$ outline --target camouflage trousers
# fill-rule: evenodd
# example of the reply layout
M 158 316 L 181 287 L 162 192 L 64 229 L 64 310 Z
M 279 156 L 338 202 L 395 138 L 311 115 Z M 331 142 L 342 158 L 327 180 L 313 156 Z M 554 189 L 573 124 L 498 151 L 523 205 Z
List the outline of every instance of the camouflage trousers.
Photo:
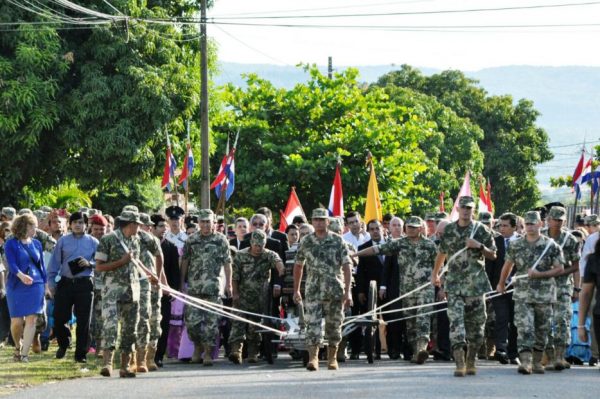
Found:
M 92 320 L 90 329 L 92 337 L 96 341 L 96 346 L 99 350 L 101 344 L 103 324 L 102 321 L 102 289 L 94 289 L 94 296 L 92 314 Z
M 464 347 L 467 343 L 471 346 L 478 348 L 483 344 L 485 324 L 487 315 L 485 301 L 483 295 L 479 296 L 464 296 L 448 293 L 448 306 L 447 313 L 450 325 L 450 340 L 453 349 L 457 347 Z
M 208 312 L 188 305 L 186 305 L 184 318 L 187 331 L 189 337 L 192 342 L 197 345 L 202 345 L 205 347 L 211 347 L 215 346 L 219 333 L 219 315 L 212 312 Z M 221 300 L 219 296 L 209 296 L 188 294 L 190 295 L 203 300 L 218 304 L 221 304 Z
M 103 323 L 102 338 L 102 349 L 107 350 L 115 350 L 119 331 L 118 323 L 120 326 L 120 340 L 119 349 L 124 353 L 131 353 L 136 342 L 136 332 L 139 319 L 139 301 L 119 301 L 114 299 L 110 300 L 110 296 L 105 294 L 102 303 L 102 317 Z
M 428 342 L 430 337 L 431 323 L 431 315 L 420 315 L 431 310 L 431 308 L 419 308 L 421 309 L 408 310 L 404 312 L 402 317 L 417 316 L 406 320 L 407 338 L 412 344 L 416 344 L 418 340 L 424 340 Z M 404 308 L 432 303 L 434 300 L 434 290 L 426 288 L 402 300 L 402 307 Z
M 571 343 L 571 322 L 573 315 L 571 296 L 568 294 L 563 294 L 557 296 L 557 302 L 553 304 L 553 326 L 548 337 L 547 347 L 559 346 L 566 347 Z
M 261 334 L 257 332 L 260 328 L 260 327 L 240 321 L 233 320 L 229 340 L 230 343 L 247 341 L 248 345 L 254 344 L 257 345 L 261 343 Z M 244 306 L 240 305 L 235 307 L 242 310 L 260 314 L 262 311 L 255 306 Z M 239 315 L 243 317 L 256 322 L 261 322 L 261 318 L 244 314 Z M 257 298 L 250 300 L 246 299 L 240 299 L 240 303 L 244 303 L 253 304 L 260 303 Z
M 306 342 L 309 346 L 321 344 L 323 332 L 322 322 L 324 317 L 325 323 L 325 336 L 330 346 L 336 346 L 342 341 L 342 323 L 344 318 L 342 297 L 339 298 L 320 301 L 307 298 L 304 303 L 306 331 Z
M 517 344 L 519 353 L 523 351 L 544 351 L 551 330 L 552 316 L 552 303 L 528 303 L 521 301 L 515 301 L 514 323 L 518 332 Z
M 161 309 L 161 291 L 156 286 L 152 286 L 148 279 L 140 280 L 140 319 L 138 325 L 138 336 L 136 344 L 137 348 L 144 348 L 148 345 L 155 348 L 159 339 L 161 334 L 160 321 L 162 320 Z

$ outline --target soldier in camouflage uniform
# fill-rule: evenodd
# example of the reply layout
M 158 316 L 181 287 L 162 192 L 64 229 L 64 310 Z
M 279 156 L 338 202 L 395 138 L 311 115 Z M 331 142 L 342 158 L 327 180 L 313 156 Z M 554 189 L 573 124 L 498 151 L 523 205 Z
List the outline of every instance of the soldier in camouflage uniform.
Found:
M 369 256 L 381 253 L 387 256 L 397 255 L 400 279 L 399 294 L 407 293 L 430 281 L 436 255 L 436 245 L 430 240 L 425 238 L 420 232 L 425 224 L 420 217 L 412 216 L 406 222 L 406 236 L 398 239 L 391 240 L 381 245 L 367 248 L 357 253 L 357 256 Z M 429 356 L 427 350 L 430 332 L 430 315 L 421 316 L 425 309 L 414 309 L 404 312 L 406 316 L 417 316 L 406 321 L 408 338 L 413 350 L 413 357 L 411 361 L 418 364 L 423 364 Z M 403 308 L 428 304 L 434 302 L 434 290 L 429 287 L 416 292 L 402 300 Z
M 527 374 L 535 373 L 544 374 L 544 368 L 541 363 L 543 354 L 551 328 L 552 318 L 552 307 L 556 302 L 557 289 L 554 277 L 563 272 L 563 256 L 559 245 L 551 239 L 540 234 L 542 223 L 539 211 L 530 211 L 525 214 L 525 223 L 526 235 L 510 244 L 497 288 L 498 292 L 502 293 L 506 292 L 505 282 L 515 266 L 517 276 L 526 275 L 527 277 L 516 280 L 513 296 L 515 303 L 515 312 L 514 321 L 518 331 L 518 348 L 521 364 L 518 369 L 518 373 Z M 532 367 L 532 350 L 533 352 L 533 370 Z
M 445 287 L 448 298 L 448 316 L 450 323 L 450 339 L 452 344 L 453 354 L 456 364 L 455 376 L 476 375 L 476 355 L 484 340 L 484 329 L 486 320 L 485 293 L 492 290 L 485 269 L 484 258 L 495 259 L 496 255 L 496 248 L 491 231 L 484 225 L 473 220 L 474 199 L 469 196 L 461 196 L 459 200 L 459 219 L 447 225 L 441 238 L 435 262 L 435 267 L 431 277 L 433 285 L 439 287 L 441 283 L 439 274 L 446 259 L 448 257 L 448 271 L 445 277 Z M 466 364 L 464 349 L 467 345 Z
M 282 261 L 277 253 L 265 248 L 267 236 L 264 231 L 258 229 L 251 232 L 250 247 L 239 251 L 234 258 L 232 276 L 233 300 L 234 307 L 246 311 L 261 314 L 266 311 L 265 300 L 266 296 L 269 291 L 269 283 L 271 275 L 271 269 L 276 269 L 279 276 L 283 276 L 285 270 Z M 262 336 L 256 331 L 258 327 L 239 321 L 233 321 L 229 341 L 231 345 L 231 352 L 229 358 L 234 364 L 240 364 L 242 360 L 242 347 L 245 339 L 248 346 L 248 363 L 257 363 L 257 357 Z M 254 321 L 260 321 L 261 318 L 244 314 L 239 315 Z
M 225 236 L 220 233 L 214 231 L 215 227 L 214 213 L 209 209 L 201 209 L 198 215 L 200 230 L 189 237 L 184 245 L 181 266 L 181 284 L 183 288 L 187 277 L 188 295 L 196 297 L 217 304 L 222 304 L 219 294 L 221 283 L 220 276 L 221 270 L 224 270 L 226 279 L 225 286 L 226 295 L 231 295 L 231 277 L 232 263 L 229 244 Z M 194 344 L 195 348 L 192 362 L 200 362 L 200 353 L 204 352 L 203 366 L 213 366 L 211 355 L 219 333 L 218 324 L 218 315 L 192 306 L 185 306 L 185 322 L 190 339 Z
M 161 332 L 160 325 L 160 321 L 162 317 L 160 311 L 160 301 L 161 293 L 156 280 L 151 281 L 145 274 L 140 274 L 140 319 L 138 324 L 136 348 L 136 368 L 137 372 L 141 372 L 154 371 L 158 369 L 154 361 L 154 357 L 158 340 Z M 160 243 L 156 237 L 148 231 L 153 224 L 148 214 L 140 213 L 140 219 L 143 223 L 138 232 L 141 248 L 140 260 L 144 265 L 148 269 L 154 274 L 158 276 L 162 273 L 163 255 Z
M 102 237 L 96 253 L 96 271 L 103 274 L 102 309 L 103 330 L 102 334 L 103 364 L 101 375 L 110 377 L 112 369 L 113 352 L 116 346 L 119 330 L 117 322 L 121 322 L 120 335 L 121 367 L 119 373 L 121 378 L 135 377 L 135 372 L 127 368 L 132 357 L 133 347 L 136 341 L 136 331 L 139 318 L 139 308 L 140 290 L 138 270 L 133 260 L 140 257 L 140 241 L 137 234 L 140 224 L 139 213 L 132 211 L 123 211 L 119 217 L 119 229 Z
M 341 329 L 344 316 L 343 309 L 352 305 L 352 298 L 350 289 L 351 277 L 351 261 L 341 236 L 327 230 L 329 223 L 328 210 L 319 207 L 312 212 L 312 223 L 315 231 L 302 239 L 295 261 L 294 272 L 294 301 L 300 305 L 302 301 L 300 287 L 304 267 L 306 263 L 307 271 L 305 294 L 306 298 L 305 309 L 305 321 L 307 326 L 306 341 L 309 357 L 307 369 L 311 371 L 318 371 L 318 351 L 322 338 L 322 319 L 325 318 L 325 336 L 328 341 L 328 368 L 333 370 L 338 369 L 337 357 L 338 345 L 342 339 Z
M 548 363 L 546 369 L 559 371 L 565 368 L 570 368 L 570 364 L 564 359 L 565 350 L 571 341 L 571 320 L 573 315 L 571 301 L 574 294 L 574 287 L 579 287 L 579 260 L 581 256 L 581 248 L 578 240 L 566 230 L 562 228 L 566 218 L 566 208 L 558 206 L 549 209 L 547 222 L 549 227 L 542 229 L 541 233 L 553 239 L 562 248 L 564 259 L 564 272 L 555 278 L 557 289 L 557 301 L 554 306 L 553 313 L 554 331 L 551 332 L 546 348 Z

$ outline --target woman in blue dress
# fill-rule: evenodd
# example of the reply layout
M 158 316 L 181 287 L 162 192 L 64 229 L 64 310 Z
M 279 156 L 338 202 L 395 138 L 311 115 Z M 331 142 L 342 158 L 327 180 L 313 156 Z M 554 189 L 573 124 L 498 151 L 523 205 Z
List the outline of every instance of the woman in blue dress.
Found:
M 35 334 L 37 314 L 42 313 L 44 308 L 44 297 L 47 292 L 46 281 L 46 269 L 44 264 L 42 244 L 33 238 L 36 232 L 37 220 L 32 214 L 24 214 L 14 219 L 11 230 L 14 236 L 6 241 L 4 247 L 9 273 L 7 283 L 7 298 L 9 311 L 11 318 L 11 332 L 16 348 L 14 360 L 27 362 L 30 348 Z

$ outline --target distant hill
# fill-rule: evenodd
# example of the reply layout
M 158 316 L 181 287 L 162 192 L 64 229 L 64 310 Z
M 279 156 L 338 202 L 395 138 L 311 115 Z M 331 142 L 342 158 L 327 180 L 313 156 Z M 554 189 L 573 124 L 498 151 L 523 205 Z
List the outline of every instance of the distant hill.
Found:
M 600 141 L 600 67 L 569 66 L 565 67 L 525 66 L 506 66 L 473 71 L 465 71 L 466 75 L 479 81 L 481 86 L 489 93 L 495 95 L 510 94 L 515 101 L 522 98 L 532 100 L 536 109 L 541 113 L 537 123 L 548 132 L 552 149 L 555 154 L 554 160 L 538 168 L 538 180 L 546 198 L 565 194 L 563 189 L 560 193 L 549 188 L 549 178 L 553 176 L 566 175 L 572 173 L 578 158 L 577 152 L 579 147 L 572 145 L 584 141 L 589 142 Z M 245 73 L 255 73 L 280 87 L 289 88 L 308 79 L 308 74 L 301 68 L 263 64 L 251 64 L 221 63 L 221 74 L 215 78 L 217 84 L 231 83 L 244 86 L 244 79 L 240 76 Z M 382 65 L 378 66 L 358 66 L 361 81 L 374 82 L 382 75 L 388 72 L 399 69 L 399 65 Z M 440 71 L 430 68 L 420 68 L 424 74 L 429 75 Z M 344 66 L 335 68 L 340 71 L 348 67 Z M 326 72 L 326 67 L 320 67 L 321 71 Z

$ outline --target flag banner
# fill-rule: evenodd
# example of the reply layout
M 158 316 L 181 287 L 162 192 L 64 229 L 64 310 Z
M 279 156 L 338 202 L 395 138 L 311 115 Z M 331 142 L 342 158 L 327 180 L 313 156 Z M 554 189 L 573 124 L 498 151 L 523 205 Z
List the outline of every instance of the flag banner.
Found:
M 455 200 L 452 211 L 450 217 L 450 221 L 454 221 L 458 220 L 458 201 L 460 197 L 465 196 L 472 196 L 471 188 L 470 183 L 470 174 L 468 170 L 465 175 L 464 180 L 458 195 Z
M 166 157 L 161 186 L 162 189 L 167 189 L 167 191 L 171 191 L 171 178 L 175 178 L 175 171 L 177 167 L 176 161 L 171 151 L 170 145 L 168 145 L 166 153 Z
M 187 151 L 186 160 L 184 163 L 182 171 L 178 183 L 184 186 L 187 190 L 187 183 L 189 178 L 191 178 L 195 164 L 192 150 L 190 145 L 188 142 L 187 147 Z
M 584 156 L 582 153 L 582 157 L 575 171 L 573 178 L 573 183 L 575 190 L 577 199 L 581 199 L 581 185 L 588 181 L 593 180 L 592 173 L 592 157 L 585 163 L 582 162 Z
M 336 167 L 335 175 L 331 191 L 328 209 L 330 216 L 339 216 L 344 217 L 343 202 L 343 195 L 340 168 L 339 162 Z
M 284 233 L 288 225 L 292 224 L 294 217 L 299 216 L 305 216 L 305 214 L 299 200 L 294 187 L 292 187 L 285 210 L 282 213 L 280 210 L 280 218 L 279 231 Z
M 230 198 L 233 193 L 235 186 L 235 165 L 234 160 L 235 152 L 235 148 L 232 148 L 230 152 L 223 158 L 217 176 L 210 186 L 211 189 L 215 189 L 216 196 L 220 199 L 221 193 L 225 190 L 226 200 Z
M 486 212 L 491 213 L 491 209 L 489 208 L 488 197 L 483 185 L 483 182 L 480 182 L 479 196 L 478 207 L 478 213 Z
M 487 185 L 487 203 L 489 211 L 489 212 L 493 214 L 493 206 L 491 196 L 491 183 L 489 179 L 488 178 Z
M 439 199 L 440 203 L 439 210 L 441 212 L 445 212 L 444 196 L 444 192 L 440 192 L 440 196 Z
M 377 220 L 382 221 L 382 208 L 381 204 L 376 176 L 372 160 L 370 160 L 371 169 L 366 201 L 366 206 L 364 219 L 366 223 L 372 220 Z

